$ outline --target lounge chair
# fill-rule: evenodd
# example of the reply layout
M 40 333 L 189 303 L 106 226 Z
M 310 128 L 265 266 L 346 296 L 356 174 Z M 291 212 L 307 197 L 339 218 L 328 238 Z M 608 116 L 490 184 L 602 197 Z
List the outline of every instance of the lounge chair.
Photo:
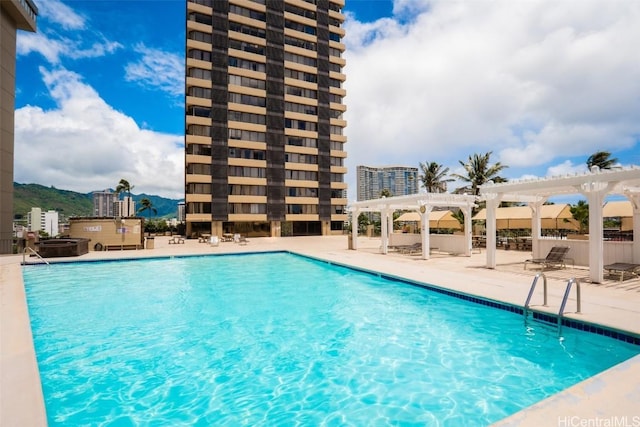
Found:
M 525 260 L 524 265 L 525 271 L 528 263 L 536 264 L 540 265 L 543 270 L 549 268 L 557 267 L 562 268 L 566 268 L 566 260 L 569 258 L 565 257 L 570 249 L 571 248 L 563 246 L 556 246 L 551 248 L 551 249 L 545 258 L 531 259 Z
M 402 254 L 411 254 L 419 252 L 421 252 L 422 248 L 422 244 L 420 243 L 415 243 L 411 245 L 407 245 L 398 247 L 398 251 Z
M 245 245 L 249 242 L 248 241 L 245 236 L 240 236 L 238 240 L 238 243 L 241 245 Z
M 614 274 L 618 274 L 620 277 L 620 281 L 624 281 L 625 274 L 632 276 L 638 277 L 638 272 L 640 269 L 640 264 L 626 263 L 612 263 L 614 264 L 605 265 L 604 268 L 609 274 L 609 275 Z

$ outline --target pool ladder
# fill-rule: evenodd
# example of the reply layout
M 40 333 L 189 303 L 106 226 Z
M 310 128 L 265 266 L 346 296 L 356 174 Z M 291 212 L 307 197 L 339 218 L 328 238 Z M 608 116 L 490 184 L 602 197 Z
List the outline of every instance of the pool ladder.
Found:
M 22 265 L 26 265 L 26 253 L 29 252 L 36 256 L 38 258 L 43 262 L 48 265 L 50 265 L 50 263 L 46 260 L 36 251 L 29 247 L 25 247 L 25 248 L 22 253 L 23 257 Z
M 573 284 L 576 284 L 576 293 L 577 313 L 581 313 L 581 293 L 579 280 L 575 278 L 570 278 L 567 283 L 564 294 L 557 317 L 557 322 L 558 336 L 561 336 L 562 325 L 562 321 L 568 298 Z M 543 306 L 548 307 L 548 289 L 546 276 L 542 273 L 538 273 L 534 278 L 526 300 L 525 302 L 523 311 L 525 326 L 528 324 L 528 319 L 531 312 L 530 308 L 530 304 L 535 288 L 541 276 L 543 280 Z

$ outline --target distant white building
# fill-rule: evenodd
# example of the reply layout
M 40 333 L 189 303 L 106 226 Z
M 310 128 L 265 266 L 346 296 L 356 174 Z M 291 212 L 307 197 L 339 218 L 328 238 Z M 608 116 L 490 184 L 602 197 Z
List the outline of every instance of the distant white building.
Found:
M 35 232 L 44 231 L 51 237 L 59 236 L 59 216 L 57 211 L 50 210 L 46 212 L 42 212 L 42 208 L 34 207 L 27 214 L 27 227 L 29 231 Z
M 182 222 L 181 223 L 186 221 L 186 213 L 185 202 L 179 202 L 178 205 L 178 211 L 177 218 L 178 222 Z
M 419 185 L 418 168 L 414 167 L 400 166 L 375 167 L 365 166 L 357 166 L 357 200 L 362 201 L 380 198 L 383 190 L 388 190 L 391 196 L 401 196 L 415 194 L 419 192 Z
M 117 217 L 132 217 L 136 216 L 136 212 L 135 201 L 129 196 L 125 196 L 123 200 L 116 200 L 114 203 L 114 215 Z

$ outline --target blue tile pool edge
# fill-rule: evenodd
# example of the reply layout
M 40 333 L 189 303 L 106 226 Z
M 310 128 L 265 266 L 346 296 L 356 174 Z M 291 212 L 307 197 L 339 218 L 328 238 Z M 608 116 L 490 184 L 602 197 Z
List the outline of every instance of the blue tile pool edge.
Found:
M 248 256 L 259 254 L 272 254 L 285 253 L 312 260 L 349 269 L 355 271 L 376 276 L 387 280 L 420 287 L 428 290 L 470 302 L 510 312 L 524 316 L 524 307 L 475 295 L 449 289 L 429 283 L 421 282 L 386 273 L 380 272 L 322 258 L 287 250 L 276 250 L 274 251 L 254 251 L 237 253 L 169 255 L 122 258 L 81 260 L 73 259 L 57 259 L 49 264 L 97 263 L 114 262 L 128 262 L 144 260 L 159 260 L 168 259 L 206 257 Z M 562 317 L 562 326 L 607 337 L 640 346 L 640 335 L 627 331 L 583 321 Z M 528 312 L 532 314 L 533 319 L 549 325 L 557 325 L 559 316 L 529 308 Z M 46 263 L 39 262 L 20 264 L 24 267 L 47 267 Z

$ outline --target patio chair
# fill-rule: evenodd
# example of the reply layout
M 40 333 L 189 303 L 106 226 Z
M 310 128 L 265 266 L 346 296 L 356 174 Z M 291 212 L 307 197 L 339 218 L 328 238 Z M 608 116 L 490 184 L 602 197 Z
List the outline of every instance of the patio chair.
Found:
M 525 260 L 524 265 L 525 271 L 528 263 L 540 265 L 543 270 L 549 268 L 557 267 L 562 268 L 566 268 L 566 260 L 569 258 L 565 257 L 570 249 L 571 248 L 563 246 L 553 246 L 545 258 L 531 259 Z
M 415 244 L 402 246 L 398 249 L 401 254 L 411 254 L 419 252 L 422 250 L 422 244 L 420 243 L 413 243 Z
M 604 268 L 610 275 L 614 274 L 618 274 L 620 277 L 620 281 L 624 281 L 625 274 L 632 276 L 638 277 L 638 272 L 640 269 L 640 264 L 626 263 L 612 263 L 614 264 L 605 265 Z

